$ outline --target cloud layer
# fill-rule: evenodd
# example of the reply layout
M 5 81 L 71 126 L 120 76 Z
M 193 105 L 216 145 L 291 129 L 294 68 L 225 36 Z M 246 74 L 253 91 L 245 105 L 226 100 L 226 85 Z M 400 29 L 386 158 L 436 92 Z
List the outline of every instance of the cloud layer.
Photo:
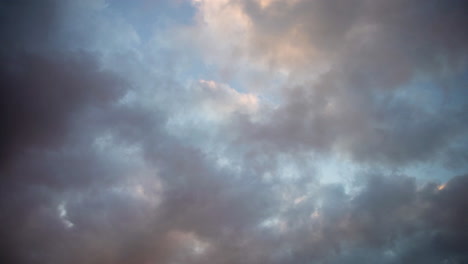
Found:
M 468 263 L 468 204 L 464 196 L 468 190 L 467 159 L 467 29 L 467 7 L 464 1 L 313 1 L 255 0 L 133 1 L 20 1 L 0 1 L 0 97 L 0 206 L 0 259 L 2 263 L 357 263 Z

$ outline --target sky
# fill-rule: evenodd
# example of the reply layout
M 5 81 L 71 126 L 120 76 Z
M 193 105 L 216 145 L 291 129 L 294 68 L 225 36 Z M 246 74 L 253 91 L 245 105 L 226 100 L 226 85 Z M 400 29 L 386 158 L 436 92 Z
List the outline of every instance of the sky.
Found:
M 459 264 L 468 263 L 468 1 L 458 0 L 7 0 L 0 0 L 0 263 L 75 264 L 339 264 Z

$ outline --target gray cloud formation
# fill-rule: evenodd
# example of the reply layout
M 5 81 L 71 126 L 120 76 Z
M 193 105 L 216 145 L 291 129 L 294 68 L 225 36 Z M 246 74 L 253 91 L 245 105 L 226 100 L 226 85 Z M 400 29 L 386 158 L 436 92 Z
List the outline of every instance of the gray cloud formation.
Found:
M 284 103 L 270 113 L 269 119 L 261 123 L 240 122 L 248 136 L 255 142 L 261 141 L 267 147 L 284 151 L 313 150 L 338 151 L 358 161 L 396 165 L 441 158 L 449 161 L 454 157 L 449 157 L 452 147 L 466 149 L 465 139 L 466 131 L 466 61 L 468 42 L 466 24 L 465 3 L 461 1 L 273 1 L 265 7 L 254 1 L 238 1 L 252 22 L 254 32 L 250 46 L 252 54 L 279 65 L 301 68 L 316 64 L 324 66 L 327 70 L 314 80 L 294 82 L 290 87 L 281 93 L 280 98 Z M 307 60 L 292 66 L 290 61 L 283 61 L 277 56 L 286 43 L 297 49 Z M 304 80 L 292 70 L 290 79 Z M 279 50 L 271 53 L 265 46 Z
M 465 263 L 468 259 L 466 223 L 468 206 L 463 197 L 468 188 L 468 175 L 457 176 L 443 186 L 431 182 L 419 187 L 412 177 L 363 173 L 355 182 L 357 191 L 349 191 L 344 184 L 322 184 L 294 150 L 304 148 L 327 149 L 336 142 L 364 160 L 382 159 L 391 163 L 406 163 L 432 153 L 465 129 L 464 124 L 454 125 L 465 117 L 459 107 L 431 115 L 403 99 L 379 104 L 372 93 L 374 86 L 361 87 L 351 80 L 351 87 L 339 84 L 346 74 L 327 73 L 319 83 L 322 88 L 311 90 L 302 87 L 285 91 L 285 104 L 259 123 L 251 122 L 249 112 L 236 110 L 240 102 L 229 97 L 245 98 L 224 86 L 213 91 L 201 85 L 193 90 L 183 90 L 170 76 L 156 75 L 147 88 L 142 80 L 133 78 L 147 74 L 148 64 L 135 53 L 125 54 L 128 64 L 112 69 L 96 51 L 71 49 L 63 45 L 64 18 L 59 15 L 73 13 L 69 5 L 57 1 L 3 1 L 1 5 L 1 33 L 7 39 L 1 47 L 0 78 L 1 83 L 0 116 L 4 125 L 0 137 L 0 237 L 1 263 L 376 263 Z M 228 158 L 237 159 L 228 166 L 219 166 L 219 157 L 186 138 L 188 133 L 174 133 L 166 128 L 178 106 L 197 112 L 203 103 L 216 104 L 216 99 L 229 109 L 230 119 L 221 124 L 214 122 L 200 125 L 220 125 L 199 130 L 217 130 L 203 142 L 216 141 L 213 145 L 224 149 Z M 308 30 L 314 32 L 336 30 L 336 34 L 316 45 L 322 48 L 338 49 L 328 43 L 338 41 L 356 15 L 348 19 L 342 13 L 338 22 L 325 15 L 324 29 L 319 25 Z M 390 133 L 384 146 L 373 130 L 377 120 L 383 120 L 383 134 Z M 281 171 L 292 164 L 302 170 L 296 178 Z M 402 118 L 411 112 L 419 121 L 414 124 Z M 404 131 L 397 131 L 384 126 L 393 123 Z M 330 4 L 318 2 L 314 5 L 328 9 Z M 374 103 L 371 107 L 363 103 L 367 99 Z M 451 132 L 442 131 L 443 126 L 450 126 Z M 378 77 L 378 83 L 389 83 L 383 78 Z M 150 105 L 153 96 L 158 105 Z M 271 148 L 264 152 L 264 142 Z M 284 21 L 273 30 L 288 24 Z M 127 67 L 134 70 L 123 75 Z M 241 134 L 241 140 L 230 142 Z M 312 118 L 304 120 L 304 112 Z M 453 112 L 453 120 L 445 118 Z

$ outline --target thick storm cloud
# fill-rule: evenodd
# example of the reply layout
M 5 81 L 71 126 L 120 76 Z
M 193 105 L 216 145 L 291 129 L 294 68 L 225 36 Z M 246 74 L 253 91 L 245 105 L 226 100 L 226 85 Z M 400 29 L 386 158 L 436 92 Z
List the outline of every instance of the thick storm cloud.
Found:
M 0 262 L 7 263 L 337 263 L 468 263 L 468 170 L 468 126 L 467 59 L 468 49 L 466 1 L 227 0 L 135 1 L 106 0 L 66 1 L 0 0 L 0 205 Z

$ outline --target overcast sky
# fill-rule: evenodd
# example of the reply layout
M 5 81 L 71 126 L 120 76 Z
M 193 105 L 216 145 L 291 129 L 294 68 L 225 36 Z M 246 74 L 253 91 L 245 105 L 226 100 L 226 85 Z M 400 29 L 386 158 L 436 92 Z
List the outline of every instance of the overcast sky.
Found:
M 38 0 L 0 0 L 0 263 L 75 264 L 393 264 L 463 264 L 468 262 L 468 0 Z

